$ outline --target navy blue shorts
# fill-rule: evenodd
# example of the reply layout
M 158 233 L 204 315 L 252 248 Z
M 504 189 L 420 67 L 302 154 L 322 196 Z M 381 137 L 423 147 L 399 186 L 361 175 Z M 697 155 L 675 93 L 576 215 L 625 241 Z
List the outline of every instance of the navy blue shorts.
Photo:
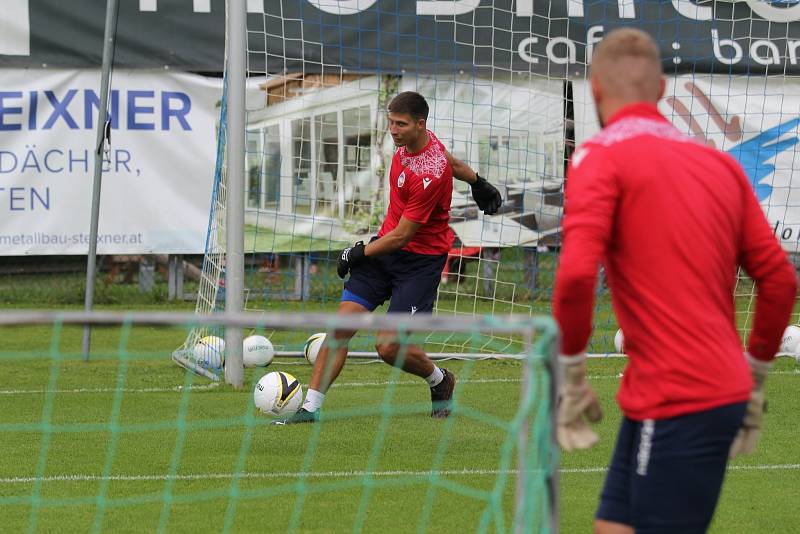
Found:
M 351 270 L 350 278 L 345 282 L 341 301 L 354 301 L 372 311 L 390 298 L 389 312 L 415 313 L 432 312 L 436 297 L 437 290 L 448 255 L 426 255 L 400 250 L 389 254 L 368 259 Z
M 602 492 L 596 518 L 633 526 L 637 534 L 676 533 L 688 534 L 706 532 L 714 513 L 725 473 L 730 446 L 743 420 L 747 403 L 743 402 L 669 419 L 636 421 L 624 417 Z

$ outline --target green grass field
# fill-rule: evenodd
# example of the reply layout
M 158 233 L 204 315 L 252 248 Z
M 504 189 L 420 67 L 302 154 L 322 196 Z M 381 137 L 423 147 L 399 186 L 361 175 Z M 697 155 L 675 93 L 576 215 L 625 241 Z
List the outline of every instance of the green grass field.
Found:
M 185 333 L 179 328 L 98 329 L 94 335 L 95 356 L 87 364 L 76 354 L 81 330 L 65 327 L 57 344 L 45 327 L 1 328 L 3 370 L 0 386 L 0 507 L 4 513 L 0 531 L 83 532 L 218 531 L 227 526 L 242 532 L 279 532 L 292 528 L 302 532 L 380 531 L 403 532 L 423 530 L 476 531 L 485 519 L 485 498 L 494 489 L 499 513 L 490 517 L 489 531 L 510 529 L 514 475 L 502 469 L 505 429 L 518 404 L 520 363 L 508 361 L 450 362 L 443 364 L 459 376 L 458 414 L 445 422 L 430 420 L 428 391 L 423 382 L 378 363 L 350 362 L 329 395 L 325 407 L 330 419 L 316 426 L 274 427 L 252 407 L 252 386 L 265 370 L 247 370 L 245 391 L 211 386 L 170 363 L 168 354 L 182 342 Z M 732 463 L 711 532 L 787 532 L 796 528 L 800 486 L 800 451 L 797 447 L 797 429 L 800 425 L 800 370 L 795 362 L 781 358 L 767 384 L 770 407 L 758 453 Z M 561 532 L 588 532 L 620 416 L 613 399 L 623 358 L 591 359 L 590 376 L 607 413 L 598 429 L 602 442 L 594 449 L 561 456 Z M 312 368 L 300 360 L 278 359 L 267 369 L 288 371 L 307 384 Z M 432 485 L 431 467 L 441 472 Z

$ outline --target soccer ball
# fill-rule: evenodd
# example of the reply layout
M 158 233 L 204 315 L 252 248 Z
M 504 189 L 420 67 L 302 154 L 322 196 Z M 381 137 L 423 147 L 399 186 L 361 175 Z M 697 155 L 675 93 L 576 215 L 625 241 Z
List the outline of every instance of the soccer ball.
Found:
M 800 327 L 793 325 L 789 325 L 784 331 L 779 351 L 784 353 L 788 353 L 797 356 L 798 350 L 800 347 Z
M 243 343 L 243 359 L 244 367 L 265 367 L 269 365 L 273 359 L 274 355 L 274 349 L 272 344 L 266 337 L 258 335 L 253 335 L 246 338 Z
M 309 337 L 304 346 L 303 353 L 305 358 L 311 365 L 315 364 L 318 353 L 324 342 L 327 334 L 323 332 L 321 333 L 316 333 Z
M 624 353 L 624 336 L 622 330 L 618 329 L 614 337 L 614 345 L 617 353 Z
M 222 338 L 215 336 L 205 336 L 197 342 L 193 349 L 193 354 L 196 361 L 201 365 L 207 368 L 216 369 L 221 368 L 224 363 L 225 342 Z
M 302 387 L 297 379 L 290 374 L 282 371 L 268 373 L 259 380 L 254 389 L 254 404 L 259 411 L 276 417 L 283 418 L 291 415 L 299 409 L 302 403 Z

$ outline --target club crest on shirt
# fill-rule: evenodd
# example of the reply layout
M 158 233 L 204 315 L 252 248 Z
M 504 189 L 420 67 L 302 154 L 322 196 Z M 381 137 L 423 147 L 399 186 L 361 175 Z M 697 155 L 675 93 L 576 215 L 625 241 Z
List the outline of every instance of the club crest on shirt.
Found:
M 403 170 L 398 177 L 397 182 L 397 184 L 398 188 L 402 188 L 405 182 L 405 174 Z

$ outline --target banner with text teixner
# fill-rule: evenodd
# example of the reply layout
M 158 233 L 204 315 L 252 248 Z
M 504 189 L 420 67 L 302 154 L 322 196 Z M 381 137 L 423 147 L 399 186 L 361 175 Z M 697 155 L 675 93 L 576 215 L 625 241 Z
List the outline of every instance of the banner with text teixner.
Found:
M 217 124 L 222 81 L 195 75 L 160 71 L 119 71 L 114 72 L 110 107 L 112 125 L 110 149 L 105 154 L 98 242 L 98 254 L 203 253 L 213 176 Z M 81 254 L 87 253 L 96 129 L 99 112 L 99 70 L 46 70 L 4 69 L 0 100 L 0 255 Z

